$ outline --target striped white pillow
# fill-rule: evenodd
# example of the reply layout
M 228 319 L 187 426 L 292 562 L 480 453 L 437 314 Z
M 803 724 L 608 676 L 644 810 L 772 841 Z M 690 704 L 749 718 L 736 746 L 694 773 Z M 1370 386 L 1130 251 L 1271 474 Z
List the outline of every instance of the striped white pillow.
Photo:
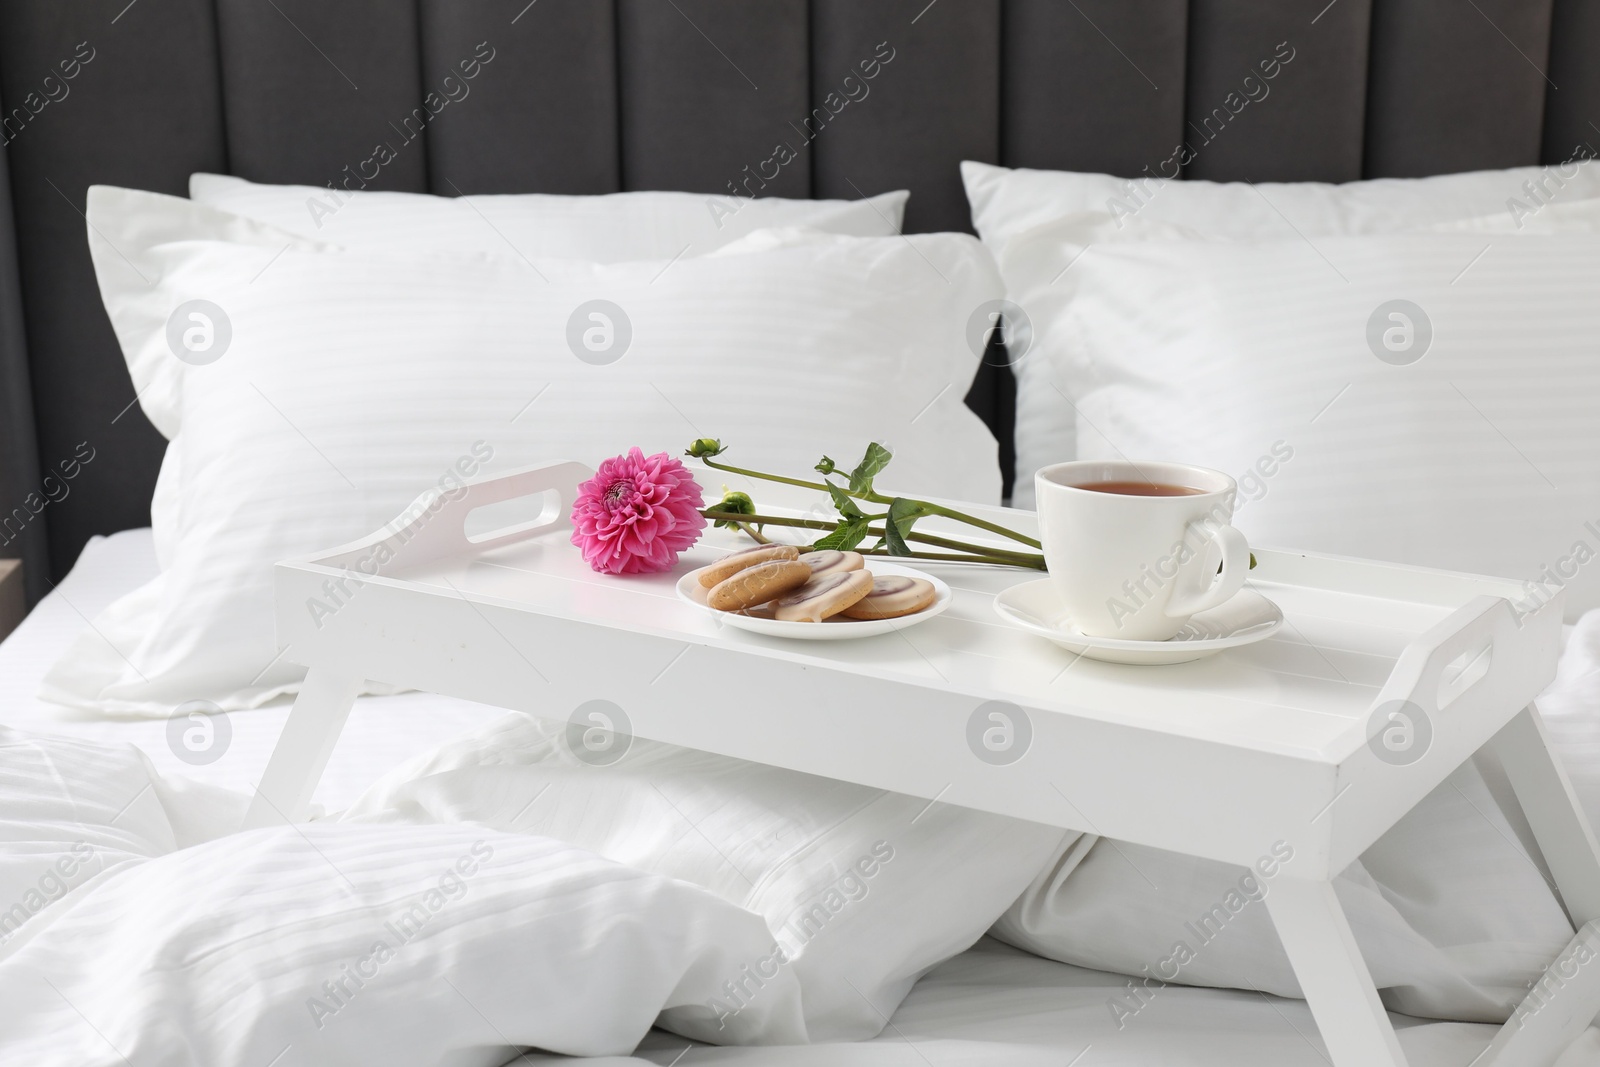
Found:
M 1545 166 L 1448 174 L 1417 178 L 1385 178 L 1336 184 L 1319 182 L 1259 183 L 1163 179 L 1150 174 L 1132 178 L 1060 171 L 1003 168 L 972 161 L 962 162 L 961 172 L 977 232 L 997 253 L 1007 242 L 1035 227 L 1070 214 L 1100 211 L 1117 220 L 1119 231 L 1134 221 L 1182 225 L 1217 239 L 1276 239 L 1412 231 L 1475 216 L 1496 216 L 1512 226 L 1551 207 L 1600 198 L 1600 169 L 1591 146 L 1579 144 L 1568 162 Z
M 1104 216 L 1097 222 L 1063 219 L 1012 241 L 1000 259 L 1006 276 L 1039 278 L 1024 301 L 1034 329 L 1032 347 L 1019 363 L 1018 498 L 1032 499 L 1032 472 L 1045 464 L 1070 457 L 1184 460 L 1221 469 L 1241 479 L 1239 526 L 1257 542 L 1525 579 L 1530 605 L 1567 588 L 1569 614 L 1600 604 L 1600 299 L 1600 235 L 1509 236 L 1479 233 L 1349 236 L 1207 243 L 1171 229 L 1145 227 L 1143 240 L 1110 240 Z
M 162 716 L 189 699 L 245 707 L 296 687 L 303 671 L 280 658 L 273 632 L 271 569 L 275 561 L 339 545 L 384 526 L 422 491 L 447 480 L 565 458 L 596 464 L 633 446 L 678 454 L 697 437 L 720 437 L 743 466 L 804 474 L 822 455 L 859 456 L 872 440 L 888 444 L 897 455 L 884 480 L 917 494 L 998 501 L 1000 480 L 994 438 L 962 401 L 978 366 L 964 334 L 972 309 L 1001 294 L 993 262 L 976 238 L 953 234 L 868 239 L 796 232 L 709 256 L 611 265 L 481 255 L 365 253 L 310 242 L 177 198 L 96 186 L 88 210 L 97 263 L 106 304 L 140 387 L 180 370 L 178 432 L 168 448 L 154 521 L 163 574 L 110 607 L 47 676 L 48 699 L 113 712 Z M 229 325 L 227 349 L 182 361 L 183 332 L 208 328 L 181 315 L 190 300 L 209 301 L 215 346 Z
M 761 228 L 799 226 L 854 236 L 898 235 L 909 193 L 902 189 L 857 200 L 811 200 L 660 191 L 642 191 L 597 195 L 506 194 L 451 197 L 402 192 L 332 190 L 313 186 L 261 184 L 230 176 L 196 173 L 189 179 L 192 200 L 314 239 L 367 249 L 473 251 L 616 262 L 704 255 Z

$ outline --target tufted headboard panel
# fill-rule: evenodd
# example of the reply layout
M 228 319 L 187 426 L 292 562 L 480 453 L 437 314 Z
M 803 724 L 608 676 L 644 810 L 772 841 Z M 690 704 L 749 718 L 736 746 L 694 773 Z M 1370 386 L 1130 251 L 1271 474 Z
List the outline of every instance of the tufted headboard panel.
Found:
M 324 0 L 11 0 L 0 17 L 0 102 L 5 115 L 0 220 L 0 553 L 27 557 L 33 596 L 67 571 L 88 536 L 143 524 L 164 443 L 140 413 L 94 284 L 81 217 L 87 185 L 104 182 L 183 195 L 191 171 L 230 172 L 256 181 L 325 184 L 362 165 L 382 142 L 394 151 L 367 187 L 454 194 L 674 189 L 718 193 L 760 171 L 780 141 L 798 152 L 762 189 L 768 195 L 850 198 L 908 186 L 907 230 L 971 229 L 956 166 L 961 159 L 1131 175 L 1157 168 L 1181 140 L 1205 139 L 1187 178 L 1341 181 L 1557 162 L 1600 137 L 1600 5 L 1578 0 Z M 1220 129 L 1207 119 L 1283 41 L 1296 55 L 1263 100 Z M 450 101 L 415 135 L 405 120 L 483 43 L 495 54 L 464 98 Z M 985 368 L 968 401 L 1009 442 L 1013 385 L 1003 369 Z M 864 96 L 840 107 L 844 77 L 884 46 L 894 54 Z M 95 454 L 57 498 L 44 502 L 41 481 L 87 442 Z

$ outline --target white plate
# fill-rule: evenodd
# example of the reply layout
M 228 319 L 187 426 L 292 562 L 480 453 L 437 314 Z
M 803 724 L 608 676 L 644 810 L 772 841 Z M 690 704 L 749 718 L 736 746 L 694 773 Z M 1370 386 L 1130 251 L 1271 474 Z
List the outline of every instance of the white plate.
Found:
M 808 640 L 839 640 L 868 637 L 898 631 L 925 621 L 943 612 L 951 604 L 952 594 L 947 584 L 932 575 L 902 565 L 884 562 L 878 557 L 867 557 L 866 569 L 875 575 L 899 575 L 927 580 L 936 588 L 934 603 L 918 613 L 885 620 L 856 620 L 836 616 L 819 623 L 783 621 L 740 612 L 729 612 L 711 608 L 706 602 L 707 591 L 698 581 L 700 569 L 687 573 L 677 584 L 678 597 L 731 626 L 765 635 Z
M 1164 641 L 1131 640 L 1084 635 L 1072 625 L 1049 578 L 1014 585 L 995 597 L 995 610 L 1007 622 L 1043 637 L 1068 650 L 1093 659 L 1122 664 L 1146 665 L 1183 663 L 1263 640 L 1282 626 L 1284 616 L 1275 603 L 1247 587 L 1221 605 L 1195 615 L 1176 636 Z

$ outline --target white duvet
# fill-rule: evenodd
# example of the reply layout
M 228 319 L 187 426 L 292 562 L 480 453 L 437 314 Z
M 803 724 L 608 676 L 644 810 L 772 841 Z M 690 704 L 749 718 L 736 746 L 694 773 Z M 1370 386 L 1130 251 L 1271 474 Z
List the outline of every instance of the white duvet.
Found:
M 199 840 L 242 812 L 236 797 L 214 791 L 182 797 L 161 780 L 132 747 L 45 740 L 3 731 L 0 800 L 6 846 L 0 866 L 0 893 L 30 914 L 0 947 L 0 1063 L 36 1065 L 239 1065 L 352 1063 L 484 1065 L 505 1062 L 508 1046 L 534 1046 L 575 1054 L 623 1053 L 633 1049 L 659 1015 L 691 1035 L 718 1029 L 706 1008 L 724 977 L 767 951 L 772 939 L 759 917 L 688 883 L 623 866 L 549 838 L 495 832 L 480 826 L 356 826 L 324 823 Z M 791 974 L 779 973 L 761 998 L 727 1021 L 721 1039 L 804 1042 L 799 989 Z M 180 809 L 201 813 L 201 822 L 173 814 Z
M 156 773 L 137 748 L 0 732 L 0 1063 L 95 1065 L 498 1064 L 522 1046 L 586 1055 L 628 1053 L 654 1024 L 712 1044 L 794 1044 L 865 1037 L 879 1030 L 920 974 L 971 943 L 1015 900 L 995 932 L 1044 954 L 1137 975 L 1169 951 L 1170 935 L 1221 897 L 1238 873 L 1211 864 L 643 742 L 601 778 L 565 753 L 555 728 L 511 715 L 392 772 L 338 820 L 234 836 L 243 796 Z M 1464 768 L 1340 879 L 1340 892 L 1390 1007 L 1439 1017 L 1500 1019 L 1570 930 L 1493 775 Z M 1600 810 L 1600 613 L 1578 624 L 1543 710 L 1592 820 Z M 1178 980 L 1297 994 L 1262 906 L 1249 904 Z
M 641 741 L 616 767 L 582 765 L 558 742 L 563 728 L 512 715 L 389 776 L 346 819 L 233 835 L 245 798 L 224 790 L 164 780 L 137 749 L 0 731 L 0 1003 L 0 1063 L 83 1065 L 138 1063 L 225 1067 L 299 1063 L 496 1064 L 522 1045 L 582 1056 L 630 1052 L 653 1024 L 713 1044 L 792 1044 L 873 1037 L 922 973 L 972 945 L 1042 865 L 1062 831 Z

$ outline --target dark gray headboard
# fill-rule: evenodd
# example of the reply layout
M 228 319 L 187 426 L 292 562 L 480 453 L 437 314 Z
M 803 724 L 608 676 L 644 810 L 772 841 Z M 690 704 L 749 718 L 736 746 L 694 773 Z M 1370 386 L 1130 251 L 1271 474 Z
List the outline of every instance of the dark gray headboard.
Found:
M 1 553 L 26 552 L 33 595 L 68 569 L 88 536 L 143 524 L 163 442 L 139 412 L 93 280 L 81 214 L 87 185 L 104 182 L 183 195 L 191 171 L 231 172 L 257 181 L 325 184 L 401 135 L 403 120 L 485 41 L 494 61 L 372 180 L 369 187 L 445 193 L 675 189 L 720 193 L 788 141 L 801 155 L 765 187 L 768 194 L 846 198 L 909 186 L 908 230 L 970 229 L 956 164 L 962 159 L 1133 175 L 1166 159 L 1281 41 L 1296 50 L 1266 99 L 1241 111 L 1187 168 L 1189 178 L 1339 181 L 1557 162 L 1600 137 L 1600 5 L 1591 0 L 167 0 L 11 0 L 0 11 L 0 96 L 6 117 L 0 212 L 0 520 Z M 863 99 L 843 107 L 805 146 L 802 121 L 883 41 L 895 53 Z M 61 497 L 19 523 L 12 510 L 43 499 L 42 478 L 75 455 L 82 441 L 95 450 Z M 969 400 L 1009 440 L 1010 379 L 988 370 Z

